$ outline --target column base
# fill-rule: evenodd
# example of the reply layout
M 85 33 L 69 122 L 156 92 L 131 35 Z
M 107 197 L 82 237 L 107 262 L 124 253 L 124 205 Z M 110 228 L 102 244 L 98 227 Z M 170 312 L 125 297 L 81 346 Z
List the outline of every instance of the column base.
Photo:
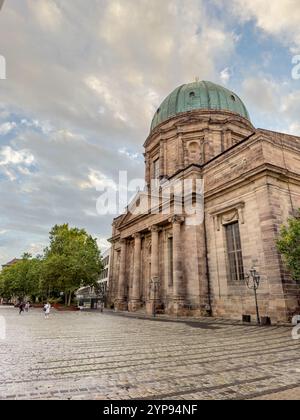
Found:
M 185 303 L 186 303 L 183 299 L 173 300 L 172 310 L 173 314 L 177 316 L 185 316 L 187 312 L 187 308 L 185 307 Z
M 146 304 L 146 314 L 149 315 L 155 315 L 159 313 L 164 313 L 162 306 L 161 301 L 157 300 L 156 301 L 152 300 L 153 301 L 148 301 Z
M 115 310 L 120 311 L 128 311 L 128 303 L 125 301 L 121 300 L 117 300 L 116 302 L 115 300 L 114 306 Z
M 141 301 L 137 300 L 133 300 L 129 302 L 128 307 L 128 311 L 131 312 L 135 312 L 141 309 L 142 305 Z

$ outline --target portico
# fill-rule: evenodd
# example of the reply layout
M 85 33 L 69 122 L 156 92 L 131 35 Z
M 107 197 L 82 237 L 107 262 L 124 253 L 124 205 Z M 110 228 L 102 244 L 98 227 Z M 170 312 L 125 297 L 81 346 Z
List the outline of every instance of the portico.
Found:
M 152 313 L 154 304 L 157 308 L 164 307 L 163 302 L 168 301 L 168 308 L 175 313 L 183 304 L 185 300 L 185 294 L 183 266 L 182 238 L 181 231 L 184 221 L 183 217 L 175 216 L 162 223 L 153 225 L 146 230 L 142 230 L 120 240 L 119 261 L 118 295 L 115 302 L 117 310 L 124 310 L 128 309 L 131 312 L 135 312 L 145 305 L 147 312 Z M 149 267 L 141 261 L 146 251 L 148 254 Z M 127 276 L 128 270 L 127 264 L 131 261 L 133 262 L 132 270 L 129 270 L 129 276 Z M 143 283 L 147 283 L 146 294 L 143 288 Z M 167 260 L 162 260 L 163 253 L 168 256 Z M 164 280 L 168 281 L 164 285 Z M 170 243 L 172 247 L 170 250 Z

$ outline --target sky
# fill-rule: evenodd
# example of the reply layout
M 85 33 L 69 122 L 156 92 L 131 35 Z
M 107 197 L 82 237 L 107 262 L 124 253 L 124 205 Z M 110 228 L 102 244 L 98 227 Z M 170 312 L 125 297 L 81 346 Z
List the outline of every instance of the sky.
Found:
M 104 250 L 111 233 L 112 215 L 100 216 L 95 209 L 100 187 L 116 183 L 121 170 L 127 170 L 129 179 L 144 177 L 143 143 L 148 136 L 152 117 L 163 99 L 179 85 L 194 81 L 196 77 L 221 84 L 236 92 L 247 106 L 254 126 L 300 135 L 300 79 L 292 77 L 293 57 L 300 55 L 300 0 L 145 0 L 5 0 L 0 11 L 0 55 L 6 64 L 6 79 L 0 79 L 0 265 L 25 252 L 41 253 L 48 242 L 48 233 L 53 225 L 65 223 L 85 229 L 97 239 L 100 247 Z

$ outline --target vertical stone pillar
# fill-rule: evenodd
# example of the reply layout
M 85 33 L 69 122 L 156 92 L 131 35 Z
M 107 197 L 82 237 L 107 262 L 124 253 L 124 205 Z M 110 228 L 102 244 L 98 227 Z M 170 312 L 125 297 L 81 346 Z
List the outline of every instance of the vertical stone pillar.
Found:
M 159 280 L 160 282 L 159 275 L 159 230 L 158 226 L 152 226 L 150 229 L 152 234 L 151 241 L 151 272 L 149 300 L 146 308 L 148 314 L 154 314 L 158 306 L 160 298 L 159 297 Z
M 165 139 L 163 143 L 164 153 L 164 169 L 163 173 L 165 177 L 166 176 L 168 175 L 167 158 L 167 151 L 168 153 L 167 146 L 167 142 Z
M 115 304 L 116 309 L 121 310 L 126 310 L 127 308 L 125 295 L 126 275 L 126 248 L 127 246 L 126 239 L 121 239 L 120 243 L 121 245 L 120 265 L 119 270 L 118 294 Z
M 160 178 L 163 178 L 165 175 L 165 154 L 164 141 L 162 140 L 160 140 L 159 158 L 160 160 Z
M 159 230 L 158 226 L 152 226 L 151 229 L 152 236 L 151 243 L 151 280 L 159 277 Z
M 149 187 L 151 180 L 151 170 L 150 155 L 149 153 L 145 153 L 144 155 L 145 159 L 145 178 L 147 186 Z
M 232 145 L 232 134 L 230 130 L 228 129 L 226 129 L 224 135 L 225 133 L 225 142 L 224 140 L 225 146 L 225 150 L 231 147 Z
M 175 313 L 179 313 L 181 308 L 184 301 L 184 296 L 183 271 L 182 251 L 181 236 L 181 226 L 184 220 L 183 218 L 175 215 L 172 219 L 173 229 L 173 309 Z
M 134 236 L 135 243 L 134 244 L 134 261 L 133 276 L 132 293 L 129 305 L 129 311 L 134 312 L 137 310 L 141 307 L 140 296 L 140 286 L 141 264 L 141 234 L 137 232 Z
M 185 165 L 184 147 L 183 140 L 183 136 L 182 134 L 178 129 L 177 134 L 178 134 L 177 141 L 177 168 L 178 170 L 183 169 Z

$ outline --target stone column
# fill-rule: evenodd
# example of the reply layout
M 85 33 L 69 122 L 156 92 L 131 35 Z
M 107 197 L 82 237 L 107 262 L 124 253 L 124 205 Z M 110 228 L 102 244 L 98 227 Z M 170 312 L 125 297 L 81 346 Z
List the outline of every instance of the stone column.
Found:
M 119 272 L 118 293 L 116 303 L 115 301 L 115 306 L 117 310 L 126 310 L 127 308 L 125 296 L 126 274 L 126 245 L 127 247 L 126 239 L 123 239 L 120 241 L 121 247 L 120 263 Z
M 184 296 L 183 271 L 182 251 L 181 234 L 181 226 L 184 220 L 183 218 L 175 215 L 172 219 L 173 229 L 173 309 L 175 313 L 179 313 L 180 310 L 184 301 Z
M 141 264 L 141 234 L 137 232 L 134 236 L 135 243 L 134 246 L 134 259 L 133 278 L 132 293 L 129 305 L 129 310 L 130 312 L 134 312 L 140 308 L 141 307 L 140 296 L 140 286 Z
M 154 278 L 158 278 L 159 274 L 159 230 L 157 226 L 152 226 L 150 230 L 151 230 L 152 235 L 151 244 L 151 280 Z
M 147 314 L 154 314 L 159 302 L 159 230 L 158 226 L 152 226 L 150 229 L 152 234 L 151 241 L 151 268 L 150 291 L 150 299 L 147 303 Z

